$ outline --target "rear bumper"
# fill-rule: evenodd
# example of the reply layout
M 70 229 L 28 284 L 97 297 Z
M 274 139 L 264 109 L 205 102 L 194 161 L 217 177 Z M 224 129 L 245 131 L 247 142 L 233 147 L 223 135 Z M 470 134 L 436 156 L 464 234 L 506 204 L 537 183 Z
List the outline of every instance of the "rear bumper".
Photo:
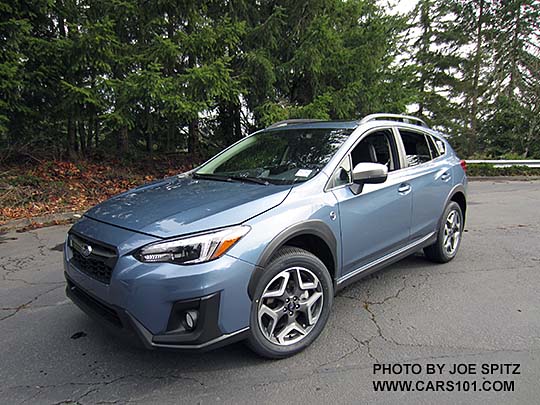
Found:
M 105 302 L 83 288 L 65 273 L 67 283 L 66 294 L 77 306 L 90 316 L 98 321 L 110 331 L 120 337 L 133 342 L 138 345 L 150 349 L 156 348 L 195 351 L 207 351 L 237 341 L 245 339 L 249 328 L 244 328 L 231 333 L 222 333 L 218 325 L 220 298 L 219 292 L 198 298 L 178 301 L 174 304 L 170 314 L 167 333 L 153 334 L 127 310 Z M 181 325 L 180 314 L 186 309 L 197 309 L 199 315 L 196 327 L 190 331 L 185 330 Z

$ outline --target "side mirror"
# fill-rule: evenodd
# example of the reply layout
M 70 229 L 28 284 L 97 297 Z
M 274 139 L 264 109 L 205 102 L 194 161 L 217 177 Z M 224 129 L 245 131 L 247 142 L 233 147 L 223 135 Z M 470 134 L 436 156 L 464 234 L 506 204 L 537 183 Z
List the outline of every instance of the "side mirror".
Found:
M 377 184 L 385 182 L 387 178 L 388 173 L 388 169 L 385 165 L 377 163 L 371 163 L 366 162 L 357 164 L 354 168 L 352 176 L 353 178 L 353 186 L 351 189 L 355 194 L 359 194 L 362 190 L 364 184 Z

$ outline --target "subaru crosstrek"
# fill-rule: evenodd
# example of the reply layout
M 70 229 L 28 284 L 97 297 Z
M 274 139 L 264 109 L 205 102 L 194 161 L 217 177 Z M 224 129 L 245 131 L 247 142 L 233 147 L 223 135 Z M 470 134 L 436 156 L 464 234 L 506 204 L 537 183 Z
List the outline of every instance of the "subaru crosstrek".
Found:
M 311 344 L 322 331 L 328 319 L 335 293 L 348 284 L 422 249 L 429 260 L 446 263 L 455 257 L 461 241 L 466 211 L 466 184 L 465 163 L 458 158 L 446 139 L 417 118 L 390 114 L 374 114 L 359 121 L 333 122 L 293 120 L 278 123 L 244 138 L 192 171 L 136 188 L 114 197 L 90 209 L 69 231 L 64 250 L 64 265 L 68 296 L 82 309 L 149 348 L 206 349 L 245 339 L 253 350 L 269 359 L 293 355 Z

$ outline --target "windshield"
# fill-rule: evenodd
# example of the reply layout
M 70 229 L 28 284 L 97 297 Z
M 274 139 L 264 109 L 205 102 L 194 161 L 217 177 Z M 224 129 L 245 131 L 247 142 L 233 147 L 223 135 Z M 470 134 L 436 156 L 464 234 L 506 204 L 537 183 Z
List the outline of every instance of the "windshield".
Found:
M 196 171 L 195 175 L 234 180 L 249 180 L 256 182 L 279 184 L 291 184 L 308 180 L 317 174 L 327 163 L 347 138 L 352 131 L 348 129 L 289 129 L 262 132 L 248 137 L 206 164 Z

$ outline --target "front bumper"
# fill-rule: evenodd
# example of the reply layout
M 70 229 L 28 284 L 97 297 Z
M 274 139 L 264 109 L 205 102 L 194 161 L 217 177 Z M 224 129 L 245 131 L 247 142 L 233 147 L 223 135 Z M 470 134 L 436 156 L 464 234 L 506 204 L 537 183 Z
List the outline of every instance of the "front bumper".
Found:
M 234 340 L 243 338 L 249 326 L 251 301 L 247 293 L 247 286 L 255 266 L 246 262 L 227 255 L 210 262 L 186 266 L 164 263 L 141 263 L 132 256 L 133 249 L 158 239 L 84 218 L 69 231 L 90 241 L 114 247 L 116 254 L 115 263 L 109 279 L 104 280 L 89 276 L 88 269 L 82 271 L 75 266 L 71 248 L 64 246 L 64 272 L 68 283 L 67 294 L 77 305 L 92 316 L 101 320 L 115 332 L 137 338 L 148 348 L 206 349 Z M 192 308 L 199 312 L 197 327 L 189 333 L 183 329 L 177 312 Z
M 161 348 L 183 350 L 209 350 L 244 339 L 249 329 L 248 327 L 232 333 L 224 334 L 217 328 L 219 311 L 220 293 L 185 301 L 178 301 L 173 308 L 169 323 L 173 326 L 175 317 L 185 308 L 197 308 L 199 316 L 196 327 L 191 331 L 187 331 L 180 326 L 162 334 L 154 335 L 132 315 L 127 310 L 107 304 L 74 283 L 66 273 L 65 275 L 67 284 L 66 289 L 66 295 L 81 309 L 90 316 L 103 324 L 107 329 L 123 338 L 134 341 L 149 349 Z

